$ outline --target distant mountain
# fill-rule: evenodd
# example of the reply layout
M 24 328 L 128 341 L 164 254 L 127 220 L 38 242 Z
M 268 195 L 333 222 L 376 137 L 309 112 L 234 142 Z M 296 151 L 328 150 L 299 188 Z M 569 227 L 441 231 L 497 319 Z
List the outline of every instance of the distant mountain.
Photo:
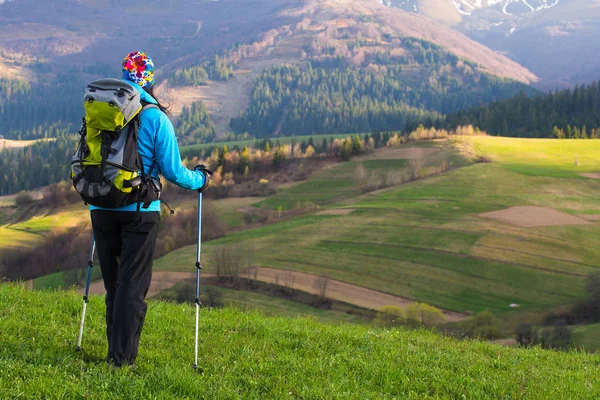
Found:
M 540 77 L 539 86 L 549 88 L 585 83 L 600 78 L 600 58 L 596 57 L 600 50 L 600 2 L 596 0 L 381 0 L 382 4 L 400 8 L 407 11 L 422 14 L 446 24 L 487 46 L 504 54 L 527 68 Z
M 43 137 L 47 126 L 57 122 L 76 125 L 81 113 L 81 87 L 89 80 L 103 76 L 118 76 L 123 56 L 134 49 L 147 50 L 157 64 L 158 91 L 174 106 L 175 115 L 194 102 L 202 100 L 213 118 L 217 137 L 232 129 L 230 120 L 243 116 L 235 122 L 235 133 L 249 132 L 257 136 L 293 133 L 294 128 L 305 132 L 403 128 L 408 119 L 430 118 L 514 95 L 538 79 L 536 75 L 515 62 L 448 27 L 416 14 L 382 6 L 377 0 L 54 0 L 17 0 L 0 4 L 0 79 L 24 77 L 33 83 L 29 86 L 0 83 L 0 131 L 11 137 Z M 186 128 L 186 140 L 206 139 L 205 134 Z M 300 68 L 270 73 L 270 68 L 291 64 Z M 321 87 L 307 86 L 306 81 L 320 81 Z M 331 96 L 341 96 L 341 101 L 331 105 Z M 310 124 L 302 127 L 295 121 L 310 120 Z M 340 90 L 341 79 L 346 87 Z M 315 69 L 307 71 L 309 63 Z

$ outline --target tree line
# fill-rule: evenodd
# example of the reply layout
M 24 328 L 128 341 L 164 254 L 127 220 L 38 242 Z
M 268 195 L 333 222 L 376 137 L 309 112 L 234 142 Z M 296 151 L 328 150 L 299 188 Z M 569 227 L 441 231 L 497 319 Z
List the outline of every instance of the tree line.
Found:
M 475 108 L 448 116 L 444 122 L 438 124 L 447 127 L 451 127 L 467 123 L 475 125 L 494 135 L 519 137 L 560 138 L 600 138 L 600 85 L 597 81 L 588 85 L 531 96 L 521 93 L 513 98 L 505 100 L 493 102 L 484 107 Z

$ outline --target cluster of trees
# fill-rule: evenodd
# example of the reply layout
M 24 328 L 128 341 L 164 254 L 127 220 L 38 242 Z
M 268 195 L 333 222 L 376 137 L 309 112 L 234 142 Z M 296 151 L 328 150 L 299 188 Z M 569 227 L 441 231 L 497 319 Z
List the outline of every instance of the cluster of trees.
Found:
M 169 83 L 171 87 L 184 86 L 198 86 L 205 85 L 208 79 L 208 74 L 205 68 L 199 65 L 194 66 L 176 71 L 169 79 Z
M 222 56 L 216 55 L 213 60 L 205 62 L 186 68 L 178 70 L 169 78 L 169 84 L 174 87 L 179 86 L 194 86 L 205 85 L 208 80 L 219 81 L 228 81 L 233 75 L 235 62 L 231 61 L 226 55 Z
M 597 81 L 589 85 L 542 94 L 532 97 L 522 93 L 511 99 L 494 102 L 486 106 L 461 112 L 448 116 L 445 122 L 439 126 L 455 126 L 467 123 L 476 125 L 494 135 L 521 137 L 589 138 L 596 138 L 600 136 L 600 85 Z
M 193 102 L 190 107 L 184 106 L 178 120 L 178 125 L 176 131 L 178 138 L 182 138 L 184 142 L 192 142 L 211 141 L 214 139 L 215 129 L 209 114 L 203 102 Z
M 443 73 L 431 70 L 427 79 L 420 74 L 406 73 L 401 64 L 374 65 L 364 68 L 354 66 L 338 67 L 314 67 L 310 62 L 305 69 L 295 66 L 276 67 L 263 72 L 254 83 L 251 96 L 252 100 L 249 109 L 238 118 L 232 119 L 230 126 L 235 133 L 247 132 L 258 137 L 282 134 L 297 134 L 363 132 L 378 130 L 411 129 L 422 123 L 429 126 L 440 124 L 444 121 L 443 114 L 455 112 L 479 104 L 514 95 L 524 87 L 520 84 L 481 74 L 478 80 L 463 77 L 459 79 L 453 76 L 452 68 L 442 69 Z
M 518 326 L 515 332 L 516 340 L 519 345 L 524 347 L 535 346 L 540 346 L 543 348 L 548 349 L 569 350 L 572 343 L 572 331 L 564 320 L 561 320 L 550 326 L 537 327 L 531 324 L 522 324 Z
M 12 194 L 21 191 L 34 189 L 64 180 L 69 178 L 70 170 L 70 160 L 74 153 L 76 144 L 75 139 L 64 135 L 66 131 L 57 130 L 51 132 L 60 137 L 55 140 L 38 142 L 30 146 L 17 150 L 9 150 L 5 149 L 0 152 L 0 195 Z

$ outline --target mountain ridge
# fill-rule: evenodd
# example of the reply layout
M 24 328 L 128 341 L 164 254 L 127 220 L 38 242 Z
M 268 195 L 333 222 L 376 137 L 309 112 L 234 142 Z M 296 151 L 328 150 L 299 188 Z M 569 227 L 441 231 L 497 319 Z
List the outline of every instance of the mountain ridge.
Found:
M 556 87 L 567 87 L 599 79 L 600 62 L 596 56 L 600 50 L 600 3 L 596 0 L 452 0 L 382 0 L 391 6 L 424 15 L 446 25 L 499 52 L 527 68 L 541 79 L 535 85 L 545 89 L 552 89 Z

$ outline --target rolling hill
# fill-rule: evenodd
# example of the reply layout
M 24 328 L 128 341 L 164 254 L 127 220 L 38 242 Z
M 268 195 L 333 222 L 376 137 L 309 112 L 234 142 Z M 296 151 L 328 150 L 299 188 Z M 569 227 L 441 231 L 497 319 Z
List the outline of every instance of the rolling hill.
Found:
M 309 204 L 323 207 L 322 211 L 277 224 L 231 234 L 202 246 L 207 262 L 215 250 L 224 244 L 243 243 L 256 249 L 255 262 L 259 266 L 327 275 L 331 278 L 460 312 L 489 310 L 507 317 L 520 312 L 541 312 L 577 302 L 585 297 L 584 283 L 587 275 L 598 270 L 600 236 L 596 217 L 600 210 L 597 199 L 598 181 L 582 175 L 600 170 L 595 155 L 600 145 L 594 141 L 513 139 L 485 137 L 459 139 L 454 147 L 438 143 L 432 147 L 384 150 L 364 159 L 359 158 L 316 173 L 307 182 L 282 190 L 274 196 L 257 203 L 256 207 L 283 210 Z M 356 165 L 361 164 L 376 177 L 408 170 L 412 159 L 420 160 L 423 170 L 438 167 L 444 163 L 452 168 L 449 172 L 409 184 L 361 195 L 354 180 Z M 175 251 L 156 261 L 156 270 L 187 271 L 196 249 L 189 247 Z M 465 166 L 465 153 L 494 161 Z M 518 304 L 516 311 L 510 304 Z

